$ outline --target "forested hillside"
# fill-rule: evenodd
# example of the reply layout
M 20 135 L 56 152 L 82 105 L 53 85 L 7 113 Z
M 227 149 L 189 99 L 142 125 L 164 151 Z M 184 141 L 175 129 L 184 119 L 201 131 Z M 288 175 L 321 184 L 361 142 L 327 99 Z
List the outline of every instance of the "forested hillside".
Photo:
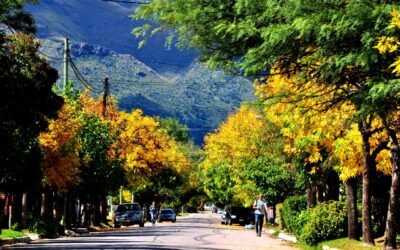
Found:
M 148 115 L 164 117 L 175 117 L 188 126 L 197 144 L 201 144 L 204 135 L 215 128 L 228 114 L 236 109 L 242 101 L 250 100 L 254 97 L 250 81 L 244 78 L 228 76 L 221 71 L 210 71 L 200 64 L 195 62 L 187 69 L 178 74 L 169 72 L 168 77 L 157 72 L 131 55 L 118 53 L 99 46 L 82 43 L 73 43 L 70 45 L 72 59 L 81 73 L 95 88 L 94 96 L 101 94 L 104 78 L 109 78 L 111 93 L 117 100 L 120 108 L 129 111 L 136 108 L 140 108 Z M 59 70 L 60 74 L 59 85 L 64 78 L 63 73 L 63 43 L 61 39 L 42 39 L 42 54 L 52 56 L 47 58 L 55 68 Z M 69 79 L 73 81 L 77 88 L 84 88 L 70 67 Z
M 173 47 L 169 48 L 164 46 L 165 36 L 159 35 L 149 40 L 146 45 L 138 49 L 139 41 L 130 32 L 136 26 L 143 25 L 143 21 L 132 21 L 128 15 L 134 12 L 134 6 L 128 4 L 110 3 L 101 1 L 75 0 L 70 1 L 60 0 L 43 0 L 39 4 L 30 6 L 26 9 L 32 13 L 36 20 L 38 28 L 38 35 L 42 40 L 41 51 L 54 67 L 58 69 L 60 73 L 59 83 L 63 81 L 63 37 L 69 37 L 71 41 L 71 55 L 81 73 L 100 93 L 103 88 L 102 83 L 107 76 L 111 85 L 111 95 L 117 98 L 120 108 L 126 110 L 140 108 L 148 115 L 177 118 L 191 129 L 191 133 L 197 144 L 201 144 L 204 135 L 215 128 L 228 114 L 236 109 L 242 101 L 252 100 L 253 92 L 250 81 L 244 78 L 229 76 L 220 71 L 214 71 L 208 70 L 195 60 L 196 54 L 192 51 L 180 51 Z M 78 86 L 82 87 L 70 68 L 70 79 Z

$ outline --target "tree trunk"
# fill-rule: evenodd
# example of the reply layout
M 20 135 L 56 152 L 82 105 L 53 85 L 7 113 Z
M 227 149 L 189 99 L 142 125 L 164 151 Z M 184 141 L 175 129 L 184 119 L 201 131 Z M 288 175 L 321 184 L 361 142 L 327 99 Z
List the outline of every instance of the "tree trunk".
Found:
M 6 204 L 7 197 L 5 193 L 0 192 L 0 229 L 2 228 L 3 224 L 3 219 L 5 214 Z
M 77 198 L 76 201 L 75 205 L 76 207 L 75 206 L 76 216 L 76 222 L 75 220 L 76 225 L 74 226 L 78 227 L 82 225 L 82 207 L 81 202 L 79 198 Z
M 269 218 L 269 222 L 273 224 L 275 224 L 276 216 L 276 206 L 275 204 L 267 208 L 270 210 L 271 210 L 270 216 L 268 216 Z
M 83 202 L 83 209 L 82 213 L 83 219 L 83 225 L 85 226 L 89 226 L 91 225 L 91 221 L 90 204 L 85 202 Z
M 72 205 L 73 201 L 72 196 L 69 192 L 67 195 L 67 204 L 66 221 L 66 226 L 67 228 L 71 228 L 72 220 L 72 215 L 73 211 L 72 213 L 73 203 Z
M 7 193 L 5 197 L 5 202 L 2 213 L 3 213 L 4 224 L 1 224 L 0 227 L 8 227 L 8 222 L 9 208 L 10 200 L 11 198 L 10 193 Z
M 389 203 L 385 230 L 384 249 L 397 249 L 396 244 L 396 234 L 395 223 L 397 218 L 398 208 L 399 187 L 400 177 L 400 168 L 399 164 L 400 150 L 400 146 L 397 137 L 396 132 L 389 128 L 389 127 L 386 123 L 385 126 L 389 134 L 391 145 L 390 152 L 392 168 L 392 179 L 391 183 Z
M 67 198 L 67 194 L 63 194 L 63 203 L 62 203 L 63 205 L 62 210 L 63 208 L 62 219 L 62 225 L 65 227 L 67 227 L 67 222 L 68 218 L 67 213 L 68 202 Z
M 99 226 L 101 221 L 101 211 L 100 206 L 101 202 L 100 200 L 95 202 L 94 202 L 93 206 L 94 210 L 93 213 L 94 211 L 94 219 L 93 223 L 95 226 Z
M 8 229 L 12 230 L 13 214 L 13 210 L 14 200 L 14 196 L 15 195 L 11 194 L 9 200 L 10 198 L 8 206 Z
M 41 217 L 44 217 L 47 213 L 47 199 L 45 191 L 43 191 L 41 195 L 41 206 L 40 213 Z
M 357 223 L 357 192 L 357 179 L 353 177 L 345 181 L 346 187 L 347 200 L 348 210 L 348 239 L 353 240 L 359 240 L 358 228 Z
M 308 208 L 312 208 L 316 206 L 317 201 L 316 197 L 316 193 L 317 191 L 315 186 L 310 186 L 307 190 L 307 206 Z
M 333 200 L 338 201 L 339 199 L 340 180 L 339 177 L 338 173 L 335 171 L 330 171 L 328 175 L 327 183 L 326 184 L 327 188 L 326 193 L 326 197 L 325 201 L 328 201 Z
M 12 227 L 12 223 L 13 217 L 12 219 L 13 215 L 12 217 L 13 212 L 12 205 L 10 204 L 8 209 L 9 213 L 8 211 L 9 215 L 8 220 L 8 229 L 10 229 L 11 231 Z
M 362 136 L 363 152 L 363 156 L 364 160 L 362 168 L 362 229 L 363 239 L 364 245 L 375 245 L 374 242 L 372 229 L 371 208 L 371 194 L 370 189 L 371 171 L 370 167 L 372 163 L 371 160 L 369 139 L 370 135 L 370 126 L 365 122 L 367 121 L 363 121 L 359 123 L 359 130 Z
M 22 195 L 22 205 L 21 222 L 22 228 L 26 229 L 27 227 L 27 221 L 28 203 L 28 193 L 26 192 L 25 191 Z
M 107 224 L 107 197 L 103 197 L 103 198 L 101 202 L 101 222 L 105 224 Z
M 19 192 L 17 192 L 12 195 L 12 206 L 13 216 L 12 214 L 13 220 L 12 218 L 14 226 L 16 224 L 18 224 L 20 228 L 21 224 L 22 216 L 22 199 L 23 193 Z

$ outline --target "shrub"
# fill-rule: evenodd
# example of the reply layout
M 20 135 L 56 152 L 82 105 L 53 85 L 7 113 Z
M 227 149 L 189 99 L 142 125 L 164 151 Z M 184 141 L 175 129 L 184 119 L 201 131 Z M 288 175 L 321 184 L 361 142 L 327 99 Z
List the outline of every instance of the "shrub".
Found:
M 297 229 L 299 228 L 299 224 L 298 220 L 300 212 L 301 212 L 307 209 L 307 201 L 305 196 L 294 196 L 286 199 L 283 204 L 279 211 L 280 213 L 280 222 L 282 227 L 287 229 L 288 231 L 296 234 Z M 300 224 L 300 229 L 302 226 L 302 224 Z
M 42 217 L 38 218 L 32 218 L 29 222 L 29 226 L 28 224 L 29 231 L 36 233 L 41 237 L 44 238 L 55 238 L 59 236 L 64 234 L 64 227 L 56 222 L 52 218 L 48 217 L 40 218 Z
M 22 229 L 22 227 L 20 223 L 17 222 L 13 224 L 12 225 L 11 229 L 14 231 L 21 231 Z
M 318 204 L 316 207 L 303 212 L 299 217 L 299 221 L 302 225 L 301 230 L 297 230 L 300 236 L 299 239 L 309 245 L 315 245 L 320 242 L 327 240 L 343 237 L 346 235 L 347 225 L 347 207 L 345 202 L 331 201 L 332 202 Z

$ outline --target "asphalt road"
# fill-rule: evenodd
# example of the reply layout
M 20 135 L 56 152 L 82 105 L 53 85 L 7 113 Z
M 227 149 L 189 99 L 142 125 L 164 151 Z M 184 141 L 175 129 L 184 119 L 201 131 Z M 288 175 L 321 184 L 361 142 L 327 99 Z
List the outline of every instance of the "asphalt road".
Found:
M 177 222 L 173 223 L 169 222 L 157 223 L 154 228 L 149 222 L 142 228 L 135 226 L 128 227 L 101 233 L 92 233 L 87 235 L 76 237 L 66 237 L 50 240 L 40 240 L 32 242 L 29 244 L 22 244 L 6 247 L 4 249 L 143 249 L 180 250 L 186 249 L 203 250 L 226 249 L 233 250 L 256 249 L 269 249 L 292 250 L 296 248 L 290 246 L 285 242 L 279 239 L 272 238 L 266 235 L 262 235 L 262 237 L 256 237 L 255 230 L 248 230 L 238 226 L 226 226 L 220 224 L 219 215 L 215 214 L 206 213 L 202 214 L 192 214 L 182 217 L 177 217 Z

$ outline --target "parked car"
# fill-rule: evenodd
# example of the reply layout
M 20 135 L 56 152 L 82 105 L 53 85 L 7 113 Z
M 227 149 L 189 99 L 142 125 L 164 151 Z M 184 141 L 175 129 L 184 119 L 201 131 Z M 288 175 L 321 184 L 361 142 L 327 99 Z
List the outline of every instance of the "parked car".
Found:
M 205 205 L 204 203 L 203 209 L 206 210 L 211 211 L 212 209 L 212 203 L 211 205 L 206 203 Z
M 237 224 L 244 225 L 249 224 L 253 222 L 254 214 L 253 210 L 251 208 L 247 208 L 239 206 L 226 206 L 222 213 L 221 214 L 221 224 L 231 225 L 233 224 Z
M 218 213 L 219 210 L 220 212 L 220 210 L 216 205 L 212 204 L 211 207 L 212 214 L 213 213 Z
M 117 205 L 114 215 L 113 221 L 114 227 L 119 227 L 122 225 L 132 225 L 137 224 L 141 227 L 145 226 L 144 225 L 144 213 L 139 204 L 137 203 L 127 203 L 123 204 Z
M 159 214 L 158 217 L 158 222 L 167 221 L 177 222 L 176 221 L 176 215 L 173 209 L 161 209 Z

